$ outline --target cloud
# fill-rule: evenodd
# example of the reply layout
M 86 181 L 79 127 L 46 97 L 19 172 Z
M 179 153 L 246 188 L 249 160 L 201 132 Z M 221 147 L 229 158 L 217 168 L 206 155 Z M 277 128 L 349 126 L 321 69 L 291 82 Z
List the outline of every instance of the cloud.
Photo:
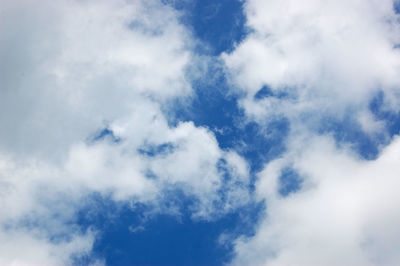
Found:
M 49 152 L 55 157 L 55 145 L 63 150 L 65 146 L 85 138 L 104 120 L 111 121 L 127 113 L 144 98 L 154 98 L 160 101 L 164 101 L 171 97 L 189 95 L 191 91 L 189 83 L 185 79 L 185 67 L 189 61 L 191 40 L 184 28 L 178 24 L 176 12 L 160 3 L 145 4 L 140 1 L 127 2 L 119 1 L 114 3 L 86 1 L 63 1 L 56 5 L 50 1 L 44 1 L 39 4 L 29 1 L 10 1 L 3 4 L 2 29 L 3 34 L 1 55 L 3 64 L 8 66 L 6 72 L 2 72 L 2 109 L 1 120 L 3 125 L 1 133 L 3 139 L 2 148 L 15 151 L 40 153 Z M 50 14 L 44 10 L 52 10 Z
M 0 37 L 1 86 L 0 91 L 0 205 L 2 212 L 0 219 L 0 236 L 7 240 L 0 247 L 1 264 L 69 264 L 73 258 L 90 252 L 94 239 L 99 232 L 91 231 L 83 232 L 76 226 L 76 212 L 84 207 L 85 199 L 96 192 L 117 201 L 141 202 L 156 205 L 163 200 L 162 191 L 172 186 L 197 199 L 192 218 L 212 219 L 249 201 L 247 162 L 233 151 L 221 150 L 212 132 L 191 122 L 170 126 L 162 109 L 176 98 L 190 100 L 192 93 L 187 71 L 193 57 L 191 34 L 178 22 L 180 13 L 157 1 L 61 1 L 56 3 L 52 1 L 5 1 L 1 6 Z M 145 146 L 171 145 L 171 149 L 166 152 L 149 156 L 140 151 Z M 12 249 L 12 245 L 24 248 L 24 256 Z M 222 189 L 227 196 L 222 201 L 217 195 Z M 99 137 L 96 132 L 105 130 L 109 133 Z M 223 181 L 227 173 L 231 178 L 227 181 Z
M 384 118 L 375 116 L 368 107 L 375 96 L 381 93 L 385 110 L 398 113 L 400 80 L 399 17 L 390 0 L 378 1 L 268 1 L 249 0 L 244 4 L 249 34 L 233 51 L 214 58 L 194 54 L 198 42 L 180 22 L 181 14 L 161 1 L 39 1 L 4 1 L 0 9 L 0 210 L 0 237 L 6 240 L 0 246 L 0 264 L 70 264 L 76 258 L 88 256 L 99 233 L 93 227 L 83 231 L 77 224 L 77 211 L 85 208 L 90 195 L 99 194 L 118 203 L 142 203 L 154 206 L 153 210 L 179 215 L 175 205 L 165 211 L 168 191 L 175 189 L 194 200 L 190 208 L 192 219 L 212 220 L 245 205 L 251 200 L 249 164 L 233 150 L 221 149 L 215 135 L 207 127 L 200 127 L 189 121 L 171 125 L 168 111 L 173 101 L 190 102 L 194 94 L 190 82 L 200 77 L 209 64 L 223 60 L 232 90 L 238 90 L 239 103 L 249 121 L 258 123 L 266 134 L 287 134 L 283 155 L 266 164 L 254 186 L 258 200 L 266 202 L 266 212 L 253 237 L 242 237 L 235 241 L 236 256 L 232 264 L 367 265 L 382 264 L 395 265 L 400 259 L 396 252 L 400 246 L 397 226 L 400 219 L 397 176 L 400 145 L 399 138 L 390 136 Z M 351 129 L 342 122 L 347 117 L 363 132 L 388 145 L 378 147 L 379 153 L 375 159 L 367 161 L 352 150 L 352 140 L 333 139 L 335 129 L 320 130 L 328 119 L 336 120 L 344 134 Z M 301 180 L 294 190 L 290 185 L 281 193 L 281 176 L 288 173 Z M 273 128 L 269 122 L 284 121 L 284 126 Z M 233 236 L 221 235 L 221 243 L 232 241 Z M 102 264 L 101 258 L 94 258 L 93 263 Z M 25 249 L 22 254 L 15 247 Z M 130 231 L 143 230 L 140 226 Z
M 394 113 L 398 112 L 400 87 L 399 16 L 394 10 L 392 1 L 289 1 L 268 1 L 248 0 L 244 6 L 250 33 L 231 53 L 222 54 L 232 86 L 247 95 L 239 101 L 250 121 L 255 121 L 266 128 L 275 118 L 286 118 L 290 124 L 290 133 L 285 142 L 285 152 L 278 158 L 267 163 L 258 175 L 259 179 L 255 185 L 259 200 L 266 200 L 266 212 L 253 237 L 242 237 L 236 240 L 234 265 L 398 265 L 400 258 L 396 251 L 400 247 L 398 226 L 400 214 L 398 192 L 398 166 L 400 146 L 399 136 L 391 136 L 384 117 L 377 118 L 370 110 L 370 103 L 380 92 L 383 96 L 385 109 Z M 351 148 L 358 139 L 335 138 L 336 134 L 348 134 L 355 127 L 374 138 L 379 151 L 375 159 L 366 160 Z M 280 194 L 281 182 L 286 169 L 292 169 L 301 179 L 300 186 L 285 195 Z M 338 126 L 328 129 L 326 125 L 330 118 L 337 121 Z M 351 126 L 345 121 L 350 116 Z
M 257 185 L 257 195 L 267 201 L 267 213 L 255 236 L 249 239 L 239 239 L 236 244 L 238 255 L 234 264 L 248 263 L 258 265 L 286 265 L 291 264 L 304 265 L 396 265 L 400 259 L 397 251 L 400 246 L 398 225 L 400 221 L 399 196 L 397 190 L 399 185 L 398 172 L 398 165 L 400 146 L 400 140 L 397 136 L 391 144 L 384 149 L 378 159 L 366 162 L 350 151 L 337 148 L 329 137 L 314 137 L 303 141 L 298 150 L 284 157 L 271 162 L 267 166 L 259 175 L 260 179 Z M 300 190 L 284 198 L 278 191 L 279 177 L 283 168 L 289 164 L 305 179 Z
M 70 255 L 77 256 L 86 255 L 90 252 L 94 239 L 93 234 L 77 235 L 72 235 L 68 241 L 61 241 L 56 243 L 41 235 L 40 232 L 32 232 L 20 230 L 15 231 L 10 230 L 0 232 L 0 235 L 2 239 L 0 246 L 1 253 L 0 262 L 3 265 L 57 265 L 61 262 L 70 264 L 73 263 Z M 94 261 L 92 265 L 103 265 L 102 261 L 98 260 L 99 261 Z
M 266 1 L 249 0 L 245 5 L 247 24 L 251 31 L 247 38 L 231 53 L 222 56 L 225 61 L 233 83 L 247 93 L 247 97 L 242 100 L 241 104 L 249 116 L 259 121 L 272 113 L 300 117 L 296 114 L 320 111 L 342 116 L 348 106 L 352 106 L 356 112 L 367 112 L 368 103 L 381 89 L 385 94 L 387 105 L 398 112 L 398 89 L 400 84 L 399 75 L 400 50 L 394 47 L 400 43 L 398 16 L 394 11 L 392 1 L 325 1 L 311 0 L 300 3 L 296 1 Z M 265 84 L 276 94 L 286 93 L 288 97 L 268 97 L 262 100 L 255 101 L 253 97 Z

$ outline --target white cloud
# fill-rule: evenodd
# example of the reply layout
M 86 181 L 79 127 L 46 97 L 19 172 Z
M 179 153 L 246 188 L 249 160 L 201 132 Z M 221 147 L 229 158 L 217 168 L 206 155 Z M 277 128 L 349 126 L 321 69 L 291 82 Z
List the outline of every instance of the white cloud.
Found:
M 190 86 L 184 77 L 185 67 L 189 61 L 191 40 L 183 27 L 178 24 L 176 11 L 157 2 L 147 3 L 140 1 L 125 2 L 119 1 L 111 3 L 106 1 L 63 1 L 56 4 L 49 1 L 43 1 L 39 4 L 32 1 L 9 1 L 2 4 L 2 43 L 1 58 L 8 71 L 2 73 L 1 122 L 2 148 L 23 153 L 34 152 L 42 154 L 46 152 L 56 157 L 55 146 L 62 150 L 71 143 L 84 139 L 104 120 L 111 121 L 127 113 L 145 97 L 151 97 L 163 102 L 170 97 L 190 95 Z
M 342 118 L 349 114 L 365 133 L 382 137 L 388 136 L 384 121 L 377 120 L 368 109 L 371 100 L 378 92 L 383 91 L 385 109 L 397 112 L 399 108 L 400 78 L 400 50 L 394 47 L 400 43 L 400 24 L 399 15 L 394 13 L 392 0 L 376 1 L 322 1 L 318 0 L 296 1 L 268 1 L 248 0 L 245 5 L 247 24 L 252 30 L 246 38 L 232 53 L 223 55 L 232 84 L 247 95 L 240 103 L 249 119 L 264 125 L 277 117 L 287 118 L 290 123 L 289 137 L 285 143 L 286 150 L 282 156 L 268 163 L 260 174 L 256 189 L 259 200 L 266 200 L 266 213 L 258 225 L 255 236 L 237 239 L 235 247 L 236 255 L 233 264 L 246 265 L 399 265 L 400 258 L 397 251 L 400 247 L 399 237 L 400 209 L 398 203 L 400 139 L 396 135 L 374 160 L 366 161 L 349 149 L 352 143 L 342 144 L 338 147 L 332 137 L 319 135 L 314 131 L 326 117 Z M 292 167 L 302 178 L 301 190 L 284 197 L 279 194 L 279 177 L 285 167 Z M 257 99 L 253 96 L 265 85 L 269 86 L 275 96 Z M 346 125 L 341 125 L 343 132 L 347 130 Z
M 211 220 L 214 214 L 229 211 L 248 201 L 248 170 L 245 161 L 232 151 L 222 151 L 211 131 L 188 122 L 171 127 L 160 107 L 172 99 L 190 97 L 192 92 L 185 73 L 192 57 L 191 47 L 193 41 L 186 29 L 178 23 L 179 13 L 158 1 L 39 1 L 16 1 L 3 1 L 0 12 L 0 60 L 1 64 L 0 105 L 0 205 L 2 212 L 0 219 L 0 237 L 7 240 L 0 245 L 0 264 L 68 264 L 73 254 L 90 251 L 96 233 L 80 233 L 74 224 L 76 211 L 84 205 L 83 199 L 95 191 L 118 201 L 139 201 L 156 205 L 165 187 L 173 186 L 198 199 L 198 204 L 192 216 Z M 225 185 L 221 180 L 223 176 L 217 164 L 225 159 L 227 171 L 231 173 L 233 186 L 229 186 L 227 202 L 222 209 L 213 206 L 219 199 L 216 192 Z M 152 157 L 142 153 L 140 149 L 146 145 L 160 145 L 171 142 L 172 150 Z M 117 144 L 108 137 L 97 141 L 92 140 L 98 130 L 107 126 L 121 141 Z M 66 237 L 55 243 L 52 238 L 61 235 Z M 156 178 L 147 178 L 148 171 L 154 173 Z M 23 247 L 24 254 L 20 254 L 15 247 Z
M 76 256 L 89 254 L 93 243 L 94 237 L 91 233 L 83 236 L 72 235 L 68 241 L 52 242 L 47 238 L 40 235 L 40 232 L 25 232 L 22 230 L 14 231 L 10 230 L 8 231 L 0 231 L 0 236 L 2 240 L 0 244 L 0 261 L 1 265 L 11 265 L 15 266 L 30 265 L 47 265 L 72 264 L 70 255 L 76 255 Z M 101 265 L 103 264 L 100 260 L 94 262 L 93 265 Z
M 398 250 L 400 246 L 398 225 L 400 221 L 399 195 L 397 189 L 400 184 L 398 176 L 399 164 L 400 139 L 398 137 L 387 147 L 383 150 L 378 160 L 365 162 L 346 150 L 338 150 L 330 139 L 325 137 L 313 137 L 299 146 L 300 150 L 268 164 L 265 170 L 261 173 L 257 191 L 259 198 L 267 200 L 267 212 L 266 217 L 259 227 L 255 237 L 248 239 L 238 239 L 236 246 L 237 255 L 236 264 L 248 263 L 256 265 L 371 265 L 397 265 L 400 260 Z M 286 197 L 280 196 L 276 187 L 281 169 L 289 164 L 305 179 L 301 190 Z M 293 141 L 299 141 L 296 137 Z
M 233 82 L 238 87 L 247 92 L 247 97 L 241 102 L 248 115 L 260 120 L 265 119 L 265 114 L 280 113 L 290 116 L 305 112 L 328 112 L 341 115 L 350 104 L 355 110 L 364 109 L 369 100 L 381 89 L 385 92 L 387 104 L 397 111 L 399 102 L 398 91 L 400 84 L 400 50 L 393 47 L 400 42 L 398 15 L 394 13 L 392 0 L 376 1 L 321 1 L 317 0 L 297 1 L 266 1 L 248 0 L 245 5 L 247 24 L 252 30 L 248 37 L 230 54 L 223 55 Z M 277 100 L 272 98 L 254 102 L 253 97 L 264 85 L 270 86 L 272 91 L 289 93 L 289 97 Z
M 74 254 L 90 251 L 97 232 L 80 233 L 73 224 L 76 212 L 83 204 L 82 199 L 94 192 L 109 196 L 116 201 L 138 201 L 155 204 L 162 199 L 162 189 L 173 186 L 198 199 L 193 211 L 193 218 L 212 219 L 215 215 L 229 211 L 248 202 L 249 169 L 245 161 L 233 151 L 221 151 L 213 133 L 188 121 L 171 127 L 160 108 L 175 98 L 187 99 L 192 93 L 187 77 L 197 77 L 198 73 L 187 73 L 188 69 L 204 69 L 201 57 L 193 56 L 191 49 L 194 41 L 184 27 L 178 23 L 179 13 L 157 1 L 38 1 L 3 1 L 0 10 L 0 138 L 0 237 L 7 240 L 0 244 L 0 264 L 67 264 Z M 319 137 L 310 132 L 305 122 L 315 123 L 325 114 L 341 116 L 348 110 L 353 110 L 362 129 L 371 134 L 383 133 L 384 125 L 370 114 L 367 107 L 372 96 L 380 90 L 384 91 L 386 108 L 398 111 L 400 80 L 400 53 L 394 46 L 400 42 L 398 15 L 394 14 L 391 1 L 264 1 L 250 0 L 245 5 L 248 24 L 254 31 L 230 54 L 223 55 L 232 83 L 248 95 L 240 102 L 249 118 L 263 124 L 278 115 L 284 115 L 291 122 L 291 131 L 285 155 L 267 164 L 256 186 L 257 196 L 267 201 L 267 213 L 253 238 L 236 240 L 237 257 L 233 263 L 244 264 L 362 265 L 375 264 L 395 265 L 398 260 L 400 211 L 396 204 L 400 200 L 396 192 L 400 142 L 396 138 L 375 161 L 363 161 L 345 148 L 338 149 L 328 137 Z M 277 182 L 281 169 L 290 164 L 304 179 L 301 190 L 285 198 L 278 194 Z M 253 97 L 263 85 L 268 85 L 276 93 L 287 93 L 287 98 L 271 97 L 255 101 Z M 93 142 L 94 133 L 106 126 L 122 141 L 115 143 L 109 137 Z M 167 144 L 172 146 L 166 151 L 151 156 L 139 151 L 146 146 L 156 147 Z M 224 190 L 226 200 L 221 206 L 218 195 L 219 190 Z M 23 247 L 26 253 L 22 254 L 12 246 Z M 231 179 L 224 180 L 224 171 L 229 172 Z M 52 241 L 52 236 L 65 236 L 58 241 Z

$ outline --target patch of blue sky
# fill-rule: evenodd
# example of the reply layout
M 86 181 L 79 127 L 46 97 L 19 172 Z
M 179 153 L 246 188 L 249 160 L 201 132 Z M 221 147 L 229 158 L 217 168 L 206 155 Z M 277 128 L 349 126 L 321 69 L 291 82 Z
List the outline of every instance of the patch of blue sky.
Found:
M 139 153 L 146 156 L 151 157 L 157 156 L 160 155 L 166 155 L 173 152 L 175 148 L 173 143 L 164 143 L 159 145 L 149 144 L 145 145 L 138 149 Z
M 370 103 L 369 108 L 377 120 L 382 121 L 386 124 L 385 125 L 388 135 L 389 133 L 390 138 L 394 136 L 395 135 L 400 133 L 400 112 L 396 112 L 385 107 L 384 94 L 383 92 L 378 92 L 375 96 Z
M 400 1 L 398 0 L 393 0 L 393 8 L 395 12 L 395 13 L 399 14 L 400 12 Z
M 106 139 L 111 141 L 115 143 L 119 143 L 121 140 L 121 138 L 120 138 L 114 134 L 114 132 L 107 127 L 106 127 L 102 129 L 92 137 L 90 141 L 92 142 L 96 142 L 101 141 Z
M 364 159 L 368 160 L 372 160 L 376 158 L 379 154 L 380 141 L 382 136 L 374 136 L 363 131 L 360 125 L 352 114 L 351 110 L 346 113 L 345 117 L 339 118 L 332 116 L 327 116 L 323 117 L 319 123 L 315 125 L 319 134 L 327 134 L 333 136 L 338 146 L 346 145 L 356 152 Z
M 301 187 L 303 180 L 299 174 L 292 168 L 291 167 L 287 167 L 283 169 L 282 170 L 279 179 L 278 191 L 281 196 L 285 197 L 291 194 L 296 192 L 301 189 Z
M 393 136 L 400 133 L 400 113 L 386 108 L 384 98 L 384 92 L 378 92 L 369 104 L 369 109 L 377 121 L 383 122 L 384 130 L 378 132 L 370 133 L 365 132 L 357 121 L 351 110 L 348 110 L 345 116 L 340 119 L 332 117 L 325 117 L 318 125 L 318 132 L 322 134 L 331 134 L 335 139 L 338 145 L 348 145 L 362 157 L 363 159 L 370 160 L 376 159 L 379 154 L 381 148 L 388 144 Z
M 243 12 L 243 7 L 244 1 L 236 0 L 198 0 L 184 1 L 164 0 L 165 3 L 170 4 L 175 8 L 183 12 L 183 16 L 181 18 L 181 22 L 187 26 L 193 32 L 194 36 L 203 42 L 208 47 L 199 47 L 199 51 L 203 50 L 213 55 L 217 55 L 223 52 L 228 52 L 232 51 L 236 44 L 240 42 L 245 37 L 248 32 L 248 30 L 245 25 L 246 18 Z
M 180 190 L 173 189 L 164 193 L 163 207 L 164 212 L 153 212 L 154 206 L 143 204 L 136 204 L 128 203 L 124 204 L 116 203 L 108 198 L 104 198 L 97 194 L 90 198 L 90 204 L 79 213 L 79 222 L 84 230 L 95 228 L 101 232 L 94 245 L 93 252 L 90 256 L 86 255 L 75 257 L 75 263 L 85 265 L 97 259 L 104 259 L 107 265 L 220 265 L 228 262 L 232 259 L 233 246 L 231 241 L 225 239 L 235 238 L 240 235 L 245 235 L 249 236 L 254 234 L 254 224 L 258 222 L 260 212 L 263 208 L 262 203 L 245 206 L 238 210 L 213 221 L 192 219 L 192 209 L 195 199 L 186 195 Z M 179 209 L 179 215 L 168 213 L 168 209 Z M 222 240 L 221 236 L 225 236 Z
M 254 96 L 254 100 L 259 100 L 270 97 L 274 97 L 279 99 L 291 97 L 294 97 L 288 94 L 290 93 L 284 91 L 274 92 L 268 85 L 264 85 Z

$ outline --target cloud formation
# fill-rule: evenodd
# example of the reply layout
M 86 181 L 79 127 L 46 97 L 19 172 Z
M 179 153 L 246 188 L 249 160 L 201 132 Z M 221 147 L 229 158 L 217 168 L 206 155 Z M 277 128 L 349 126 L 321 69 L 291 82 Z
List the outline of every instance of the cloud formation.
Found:
M 223 55 L 234 83 L 246 92 L 248 96 L 240 102 L 250 117 L 265 117 L 273 113 L 283 113 L 287 117 L 306 112 L 329 112 L 341 116 L 349 105 L 357 111 L 366 112 L 369 101 L 379 92 L 383 90 L 388 107 L 398 111 L 398 101 L 400 51 L 397 47 L 400 42 L 398 15 L 394 10 L 392 1 L 324 1 L 312 0 L 303 2 L 291 1 L 261 1 L 251 0 L 246 2 L 245 9 L 250 34 L 232 53 Z M 283 94 L 287 97 L 270 97 L 256 102 L 253 97 L 264 86 L 268 86 L 275 95 Z M 363 118 L 369 115 L 364 113 Z
M 4 240 L 0 247 L 0 264 L 69 264 L 74 258 L 90 253 L 97 232 L 91 229 L 83 232 L 76 225 L 76 212 L 85 205 L 85 198 L 97 192 L 118 202 L 142 202 L 154 205 L 164 200 L 162 191 L 171 186 L 196 199 L 192 214 L 194 218 L 208 219 L 242 205 L 248 201 L 248 174 L 247 163 L 233 151 L 222 151 L 211 131 L 188 122 L 172 126 L 167 123 L 167 114 L 160 110 L 176 98 L 190 99 L 192 92 L 187 76 L 187 69 L 192 57 L 192 36 L 178 21 L 180 13 L 158 1 L 39 1 L 3 1 L 1 8 L 1 28 L 0 51 L 1 59 L 0 136 L 0 205 L 2 212 L 0 219 L 0 236 Z M 217 192 L 222 189 L 227 193 L 222 204 Z M 164 151 L 156 148 L 165 145 L 171 148 Z M 224 173 L 229 173 L 230 180 L 224 180 Z M 145 151 L 154 148 L 153 154 Z
M 400 221 L 399 196 L 397 190 L 399 185 L 398 166 L 400 146 L 399 137 L 395 138 L 391 144 L 382 151 L 378 159 L 371 161 L 364 161 L 350 151 L 337 148 L 330 138 L 316 136 L 311 139 L 292 139 L 297 143 L 297 150 L 293 150 L 285 156 L 269 163 L 259 175 L 257 193 L 260 199 L 265 199 L 267 203 L 266 215 L 255 236 L 250 239 L 240 238 L 236 244 L 237 257 L 234 264 L 241 265 L 249 263 L 255 265 L 286 265 L 290 264 L 305 265 L 396 265 L 400 259 L 397 250 L 400 245 L 398 225 Z M 303 179 L 301 189 L 285 197 L 278 192 L 279 180 L 283 169 L 288 166 L 293 167 Z
M 398 133 L 389 130 L 391 120 L 370 107 L 381 96 L 381 111 L 398 116 L 400 103 L 400 19 L 397 1 L 385 0 L 345 1 L 295 0 L 277 1 L 248 0 L 243 5 L 249 34 L 231 50 L 219 56 L 206 55 L 198 49 L 201 43 L 182 21 L 182 14 L 165 1 L 119 0 L 115 1 L 73 0 L 50 1 L 4 0 L 0 8 L 0 240 L 0 265 L 71 264 L 76 259 L 87 256 L 92 264 L 104 264 L 103 258 L 91 258 L 94 243 L 102 233 L 93 228 L 82 229 L 77 223 L 77 211 L 90 207 L 90 197 L 99 195 L 121 205 L 148 204 L 155 212 L 179 215 L 179 209 L 169 203 L 168 193 L 172 190 L 191 199 L 189 210 L 192 219 L 214 220 L 255 200 L 266 205 L 264 216 L 255 227 L 255 235 L 237 237 L 221 231 L 220 245 L 235 244 L 233 265 L 395 265 L 399 263 L 400 210 L 398 203 L 400 144 Z M 230 86 L 217 103 L 226 101 L 233 112 L 222 129 L 214 128 L 222 138 L 225 131 L 265 135 L 266 142 L 246 158 L 239 156 L 246 145 L 259 145 L 258 141 L 237 145 L 222 150 L 213 132 L 190 121 L 171 123 L 173 102 L 189 102 L 198 96 L 191 86 L 201 78 L 211 91 L 222 84 L 211 74 L 213 67 L 224 70 Z M 285 141 L 279 157 L 265 156 L 269 160 L 258 173 L 250 165 L 262 157 L 262 149 L 276 144 L 269 135 L 281 135 Z M 377 149 L 376 156 L 368 159 L 353 147 L 359 136 L 371 139 L 370 148 Z M 142 224 L 129 226 L 131 232 L 137 234 L 146 229 Z M 359 131 L 354 138 L 338 138 L 337 134 L 349 135 L 355 127 Z M 232 130 L 249 125 L 255 130 Z
M 266 1 L 248 0 L 245 6 L 249 36 L 231 53 L 222 55 L 233 84 L 246 95 L 240 102 L 249 120 L 265 125 L 277 117 L 284 117 L 290 121 L 290 133 L 286 143 L 286 152 L 280 157 L 266 164 L 256 185 L 258 198 L 266 201 L 266 213 L 254 237 L 237 239 L 235 248 L 237 255 L 233 264 L 270 265 L 397 265 L 400 259 L 396 251 L 400 246 L 398 229 L 400 209 L 398 205 L 400 200 L 396 189 L 399 185 L 399 140 L 397 136 L 392 139 L 387 127 L 387 121 L 378 119 L 370 109 L 371 102 L 380 92 L 384 99 L 383 109 L 398 114 L 400 86 L 399 16 L 394 9 L 393 1 Z M 332 130 L 319 130 L 326 125 L 327 118 L 343 121 L 345 117 L 351 117 L 351 121 L 367 135 L 375 135 L 377 143 L 386 143 L 387 147 L 379 146 L 379 153 L 376 159 L 368 161 L 364 159 L 352 149 L 353 143 L 334 138 Z M 283 173 L 289 167 L 301 178 L 300 189 L 285 196 L 279 193 Z M 340 122 L 336 128 L 346 133 L 353 129 Z

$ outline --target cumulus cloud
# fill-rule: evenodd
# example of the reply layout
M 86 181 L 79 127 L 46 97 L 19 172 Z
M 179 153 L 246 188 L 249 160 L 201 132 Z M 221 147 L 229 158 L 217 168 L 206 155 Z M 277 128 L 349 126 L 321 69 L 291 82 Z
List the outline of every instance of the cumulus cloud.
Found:
M 245 12 L 250 33 L 231 53 L 222 55 L 233 85 L 246 95 L 240 102 L 250 120 L 266 125 L 273 119 L 283 117 L 290 122 L 290 132 L 283 155 L 265 165 L 256 184 L 258 198 L 266 202 L 265 216 L 257 227 L 255 237 L 237 239 L 235 249 L 237 254 L 232 264 L 271 265 L 398 265 L 400 258 L 397 251 L 400 247 L 398 226 L 400 210 L 397 189 L 399 182 L 398 168 L 400 145 L 398 136 L 387 142 L 388 146 L 381 149 L 376 159 L 367 161 L 350 149 L 353 143 L 338 143 L 328 129 L 325 135 L 319 130 L 327 117 L 340 119 L 350 115 L 359 128 L 367 134 L 388 134 L 384 121 L 379 121 L 369 110 L 370 101 L 380 92 L 384 96 L 384 109 L 398 112 L 400 86 L 399 15 L 394 11 L 393 1 L 321 1 L 317 0 L 297 1 L 266 1 L 248 0 L 245 5 Z M 301 179 L 299 190 L 283 195 L 279 192 L 284 172 L 288 168 L 292 169 Z M 345 132 L 350 129 L 343 124 L 339 127 Z
M 138 1 L 109 3 L 105 1 L 96 2 L 64 1 L 56 4 L 49 1 L 43 1 L 39 4 L 32 1 L 6 1 L 2 6 L 2 47 L 1 54 L 3 69 L 2 74 L 1 120 L 3 125 L 1 130 L 2 148 L 23 153 L 32 152 L 42 153 L 51 151 L 52 156 L 56 156 L 55 145 L 61 149 L 75 141 L 80 141 L 89 135 L 103 121 L 110 121 L 127 113 L 146 96 L 164 101 L 171 97 L 190 94 L 190 86 L 185 79 L 185 67 L 189 60 L 191 40 L 184 28 L 178 24 L 177 15 L 173 10 L 157 2 L 145 3 Z
M 95 192 L 107 196 L 116 201 L 137 201 L 154 204 L 163 199 L 161 195 L 164 188 L 172 186 L 197 199 L 193 214 L 193 218 L 212 219 L 214 214 L 229 211 L 248 201 L 248 171 L 246 162 L 233 151 L 221 151 L 214 136 L 208 129 L 195 126 L 191 121 L 172 126 L 167 123 L 167 114 L 161 111 L 173 99 L 191 97 L 192 91 L 187 76 L 187 68 L 193 55 L 191 51 L 193 40 L 188 31 L 178 22 L 180 13 L 158 1 L 24 1 L 3 1 L 1 6 L 0 39 L 1 84 L 0 97 L 0 205 L 2 212 L 0 219 L 0 237 L 5 240 L 0 246 L 0 264 L 69 264 L 72 258 L 89 252 L 97 233 L 91 229 L 83 233 L 75 224 L 75 212 L 84 206 L 83 199 Z M 221 209 L 221 200 L 216 193 L 222 189 L 227 193 Z M 23 247 L 23 255 L 12 246 Z M 224 180 L 224 173 L 229 173 L 230 180 Z M 158 147 L 169 147 L 165 151 Z
M 261 1 L 251 0 L 246 2 L 245 11 L 247 18 L 247 26 L 252 30 L 249 35 L 232 53 L 223 55 L 234 84 L 246 91 L 247 96 L 241 103 L 248 115 L 257 120 L 271 113 L 282 113 L 288 116 L 295 116 L 299 113 L 321 111 L 341 115 L 350 104 L 358 112 L 368 112 L 366 107 L 370 99 L 380 90 L 384 91 L 388 105 L 397 111 L 399 98 L 398 91 L 400 84 L 400 50 L 395 47 L 399 44 L 399 15 L 394 12 L 392 0 L 378 1 L 320 1 L 316 0 L 304 1 Z M 268 86 L 275 95 L 286 95 L 286 97 L 270 97 L 257 101 L 252 97 L 264 86 Z
M 398 137 L 383 150 L 379 158 L 373 161 L 364 161 L 350 151 L 337 148 L 330 138 L 324 137 L 315 137 L 302 142 L 298 151 L 273 161 L 259 175 L 260 179 L 257 188 L 257 195 L 267 201 L 267 213 L 254 238 L 248 239 L 239 239 L 236 244 L 238 255 L 235 262 L 239 265 L 250 263 L 256 265 L 381 265 L 397 265 L 400 259 L 397 251 L 400 246 L 398 225 L 400 221 L 399 197 L 397 190 L 400 181 L 398 177 L 400 142 Z M 284 197 L 278 193 L 279 176 L 283 167 L 290 165 L 304 178 L 301 190 Z
M 193 122 L 169 123 L 168 106 L 175 100 L 186 101 L 193 95 L 189 79 L 199 77 L 209 57 L 194 54 L 196 40 L 179 21 L 180 13 L 161 1 L 55 1 L 5 0 L 0 7 L 0 204 L 0 239 L 0 264 L 69 264 L 76 258 L 89 254 L 98 233 L 93 227 L 84 231 L 76 225 L 76 212 L 84 207 L 86 199 L 95 192 L 117 202 L 138 202 L 154 205 L 156 211 L 162 211 L 166 190 L 174 188 L 195 199 L 191 209 L 193 219 L 213 219 L 249 202 L 249 167 L 246 161 L 234 151 L 221 149 L 213 133 L 205 127 L 197 127 Z M 248 118 L 264 126 L 282 116 L 291 126 L 283 155 L 266 164 L 254 186 L 258 200 L 266 202 L 265 216 L 257 226 L 255 236 L 236 239 L 234 264 L 301 265 L 397 265 L 400 259 L 396 251 L 400 248 L 398 226 L 400 219 L 397 196 L 400 141 L 395 136 L 375 159 L 367 161 L 351 150 L 351 144 L 339 145 L 331 137 L 316 130 L 326 117 L 340 118 L 351 113 L 352 119 L 367 134 L 386 135 L 386 124 L 371 113 L 368 106 L 377 93 L 383 93 L 384 109 L 399 112 L 400 80 L 399 19 L 390 0 L 346 1 L 269 1 L 249 0 L 244 4 L 249 34 L 234 50 L 221 56 L 231 85 L 245 96 L 238 101 Z M 301 180 L 297 190 L 283 195 L 280 191 L 281 176 L 289 167 Z M 138 225 L 130 231 L 139 231 L 144 228 Z M 91 262 L 102 264 L 101 258 Z M 173 206 L 169 212 L 177 214 Z M 269 91 L 263 97 L 261 90 Z
M 2 231 L 0 234 L 2 241 L 0 245 L 1 254 L 0 259 L 0 263 L 3 265 L 57 265 L 61 262 L 68 264 L 72 264 L 73 262 L 70 256 L 79 256 L 89 254 L 93 243 L 93 235 L 91 234 L 77 236 L 72 234 L 71 239 L 54 243 L 48 241 L 47 237 L 43 236 L 40 232 L 35 232 L 20 230 L 13 231 L 8 229 L 7 232 Z M 101 260 L 97 260 L 92 263 L 92 265 L 101 265 L 103 264 Z

